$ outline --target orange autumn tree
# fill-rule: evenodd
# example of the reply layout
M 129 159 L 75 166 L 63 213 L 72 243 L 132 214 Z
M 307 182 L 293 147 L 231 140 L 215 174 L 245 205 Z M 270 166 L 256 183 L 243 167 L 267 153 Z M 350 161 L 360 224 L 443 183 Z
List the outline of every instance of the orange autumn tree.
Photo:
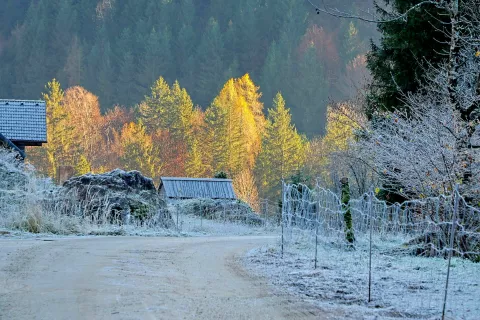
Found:
M 87 162 L 94 172 L 101 166 L 101 159 L 98 152 L 99 146 L 103 146 L 103 141 L 101 131 L 104 119 L 100 112 L 98 97 L 83 88 L 79 86 L 74 86 L 66 90 L 63 99 L 63 104 L 65 109 L 69 116 L 70 121 L 69 123 L 73 129 L 73 138 L 75 142 L 71 149 L 71 153 L 73 156 L 73 165 L 77 167 L 80 161 L 83 163 Z
M 118 106 L 116 106 L 104 115 L 103 127 L 102 125 L 101 131 L 103 143 L 103 147 L 98 149 L 97 152 L 99 160 L 101 159 L 101 166 L 98 171 L 103 172 L 110 171 L 121 166 L 120 160 L 123 150 L 121 139 L 122 128 L 127 123 L 134 122 L 133 110 Z
M 185 175 L 187 167 L 191 168 L 190 162 L 192 152 L 196 152 L 193 144 L 197 143 L 193 137 L 193 126 L 195 111 L 192 101 L 185 88 L 181 88 L 178 80 L 170 87 L 162 76 L 151 86 L 151 93 L 138 107 L 139 118 L 145 125 L 147 132 L 153 134 L 154 141 L 163 146 L 160 151 L 161 156 L 166 164 L 163 173 L 167 175 L 174 175 L 178 176 Z

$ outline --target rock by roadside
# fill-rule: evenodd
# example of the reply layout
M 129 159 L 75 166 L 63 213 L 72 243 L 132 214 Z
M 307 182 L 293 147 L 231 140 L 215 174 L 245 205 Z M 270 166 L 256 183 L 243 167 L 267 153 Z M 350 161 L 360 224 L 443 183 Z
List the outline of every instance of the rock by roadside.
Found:
M 171 227 L 173 222 L 164 202 L 159 197 L 152 179 L 145 177 L 138 171 L 131 171 L 127 172 L 119 169 L 116 169 L 110 172 L 101 174 L 88 174 L 71 178 L 65 182 L 59 192 L 60 196 L 66 198 L 73 207 L 75 214 L 79 214 L 94 219 L 102 219 L 112 223 L 116 222 L 126 224 L 130 222 L 154 224 L 163 227 Z

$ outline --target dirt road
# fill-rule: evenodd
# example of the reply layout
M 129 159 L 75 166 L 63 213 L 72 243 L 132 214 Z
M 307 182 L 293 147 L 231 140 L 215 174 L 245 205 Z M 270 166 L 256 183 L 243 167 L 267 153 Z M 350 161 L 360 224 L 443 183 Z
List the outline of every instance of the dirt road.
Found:
M 287 296 L 273 294 L 271 290 L 262 279 L 252 277 L 241 266 L 239 259 L 247 250 L 275 240 L 267 237 L 171 238 L 98 237 L 59 239 L 52 241 L 30 240 L 0 240 L 0 319 L 184 319 L 322 319 L 318 310 L 295 301 Z

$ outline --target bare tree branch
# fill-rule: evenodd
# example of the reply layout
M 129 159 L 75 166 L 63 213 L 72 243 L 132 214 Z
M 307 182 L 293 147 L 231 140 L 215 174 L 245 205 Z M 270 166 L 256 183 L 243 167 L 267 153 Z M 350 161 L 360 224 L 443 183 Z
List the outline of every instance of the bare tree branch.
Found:
M 401 14 L 391 14 L 395 16 L 390 19 L 377 19 L 374 13 L 369 10 L 364 13 L 371 16 L 371 18 L 363 17 L 346 12 L 342 11 L 337 8 L 327 6 L 323 0 L 321 6 L 314 4 L 311 0 L 307 0 L 310 5 L 314 8 L 317 14 L 324 13 L 335 17 L 342 18 L 355 19 L 367 22 L 380 24 L 383 23 L 388 23 L 402 20 L 403 21 L 407 21 L 408 16 L 412 11 L 416 10 L 421 7 L 429 4 L 438 7 L 442 7 L 446 2 L 445 0 L 433 1 L 423 1 L 415 5 L 408 9 L 405 13 Z

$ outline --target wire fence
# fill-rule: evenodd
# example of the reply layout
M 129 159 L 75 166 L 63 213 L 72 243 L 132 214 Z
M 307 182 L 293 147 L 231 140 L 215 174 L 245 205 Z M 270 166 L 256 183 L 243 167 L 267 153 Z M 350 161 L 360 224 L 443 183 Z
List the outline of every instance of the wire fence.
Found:
M 325 298 L 349 304 L 366 304 L 371 307 L 388 310 L 390 316 L 429 318 L 480 319 L 480 279 L 480 210 L 468 204 L 456 189 L 453 196 L 429 198 L 390 205 L 376 198 L 372 191 L 343 205 L 338 195 L 317 185 L 313 190 L 304 185 L 285 185 L 283 191 L 281 254 L 285 259 L 307 256 L 312 268 L 319 269 L 321 282 L 313 283 Z M 353 227 L 347 229 L 346 212 L 351 212 Z M 353 240 L 347 236 L 353 234 Z
M 227 234 L 246 233 L 253 231 L 272 231 L 280 225 L 281 217 L 281 208 L 278 204 L 266 199 L 260 200 L 258 212 L 253 211 L 249 205 L 243 202 L 236 200 L 189 199 L 176 201 L 169 204 L 169 210 L 172 214 L 178 232 L 184 233 L 195 232 L 214 234 L 223 233 Z

